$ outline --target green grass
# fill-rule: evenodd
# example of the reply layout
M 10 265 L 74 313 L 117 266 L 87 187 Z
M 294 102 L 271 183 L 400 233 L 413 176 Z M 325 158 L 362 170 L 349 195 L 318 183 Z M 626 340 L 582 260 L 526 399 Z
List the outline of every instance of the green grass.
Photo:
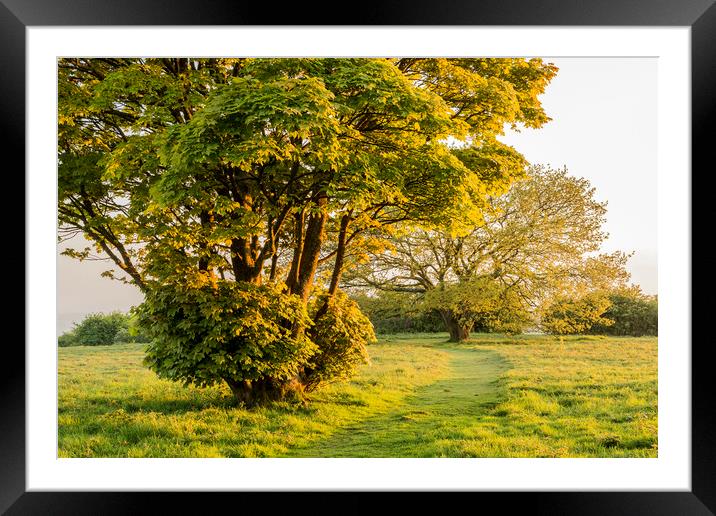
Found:
M 570 337 L 524 336 L 481 335 L 461 345 L 446 344 L 446 335 L 404 335 L 383 336 L 370 350 L 372 362 L 350 381 L 334 384 L 313 394 L 307 407 L 280 402 L 250 411 L 234 405 L 227 388 L 194 389 L 160 379 L 142 365 L 143 345 L 59 348 L 59 456 L 71 457 L 655 457 L 657 453 L 657 343 L 655 338 Z

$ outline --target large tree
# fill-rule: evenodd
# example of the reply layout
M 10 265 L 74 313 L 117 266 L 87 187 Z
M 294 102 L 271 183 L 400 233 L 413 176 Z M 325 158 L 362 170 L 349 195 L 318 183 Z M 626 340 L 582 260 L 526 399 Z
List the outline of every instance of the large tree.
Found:
M 483 211 L 484 219 L 467 232 L 461 233 L 451 226 L 438 230 L 405 225 L 402 233 L 393 239 L 390 246 L 372 253 L 367 263 L 354 269 L 346 283 L 355 288 L 396 291 L 423 295 L 426 308 L 438 310 L 453 341 L 465 340 L 473 328 L 513 330 L 525 325 L 530 314 L 546 300 L 558 294 L 564 295 L 621 284 L 629 277 L 623 268 L 627 257 L 624 253 L 596 254 L 607 235 L 601 230 L 605 220 L 606 204 L 595 200 L 595 190 L 586 179 L 570 176 L 566 169 L 553 170 L 542 166 L 530 167 L 529 178 L 514 184 L 506 194 L 488 197 L 489 208 Z
M 81 232 L 146 294 L 142 317 L 155 338 L 146 360 L 162 376 L 202 385 L 225 381 L 239 399 L 247 402 L 318 384 L 316 378 L 328 379 L 338 366 L 328 358 L 353 364 L 371 335 L 354 305 L 337 291 L 350 245 L 369 245 L 371 232 L 400 223 L 471 225 L 482 217 L 487 195 L 502 192 L 523 173 L 524 162 L 518 152 L 494 139 L 506 124 L 539 127 L 548 120 L 537 99 L 557 70 L 538 59 L 74 59 L 59 60 L 59 219 L 63 238 Z M 320 263 L 329 266 L 324 292 L 311 296 Z M 339 335 L 324 328 L 339 316 L 357 319 Z M 79 259 L 90 257 L 92 249 L 67 251 Z M 450 142 L 461 142 L 457 151 Z

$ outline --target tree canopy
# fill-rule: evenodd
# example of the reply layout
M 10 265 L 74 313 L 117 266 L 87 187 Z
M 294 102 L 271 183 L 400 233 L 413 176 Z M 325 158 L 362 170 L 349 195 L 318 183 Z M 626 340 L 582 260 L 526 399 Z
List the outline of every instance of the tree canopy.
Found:
M 529 312 L 536 314 L 540 305 L 559 295 L 574 295 L 596 289 L 604 289 L 623 284 L 628 278 L 624 265 L 628 256 L 623 253 L 597 254 L 606 236 L 602 229 L 607 205 L 594 199 L 595 190 L 586 179 L 570 176 L 565 168 L 556 170 L 541 166 L 532 166 L 526 179 L 518 181 L 504 194 L 488 196 L 482 220 L 466 233 L 460 234 L 451 225 L 441 229 L 424 229 L 405 223 L 401 233 L 394 237 L 386 248 L 373 252 L 366 264 L 353 270 L 346 282 L 355 288 L 385 290 L 425 294 L 426 308 L 440 311 L 454 341 L 467 338 L 471 329 L 518 331 L 530 322 Z
M 391 226 L 408 223 L 429 227 L 448 224 L 458 233 L 468 231 L 489 211 L 488 197 L 500 194 L 524 174 L 525 161 L 517 151 L 495 139 L 506 126 L 540 127 L 549 120 L 538 99 L 557 70 L 539 59 L 316 58 L 277 59 L 133 58 L 70 58 L 58 60 L 58 170 L 59 180 L 58 213 L 62 239 L 82 232 L 95 248 L 69 250 L 65 253 L 83 260 L 99 252 L 119 267 L 118 278 L 136 284 L 147 296 L 140 313 L 154 339 L 146 362 L 161 375 L 190 383 L 227 382 L 239 399 L 250 402 L 257 394 L 283 393 L 287 384 L 310 386 L 337 376 L 335 363 L 325 360 L 345 336 L 324 330 L 321 322 L 361 312 L 337 292 L 351 249 L 373 249 Z M 360 356 L 372 333 L 365 330 L 350 338 L 355 350 L 342 356 Z M 321 303 L 309 312 L 309 299 L 318 281 Z M 262 335 L 254 352 L 250 340 L 256 330 Z M 265 352 L 280 342 L 285 351 Z M 317 364 L 333 364 L 321 372 Z

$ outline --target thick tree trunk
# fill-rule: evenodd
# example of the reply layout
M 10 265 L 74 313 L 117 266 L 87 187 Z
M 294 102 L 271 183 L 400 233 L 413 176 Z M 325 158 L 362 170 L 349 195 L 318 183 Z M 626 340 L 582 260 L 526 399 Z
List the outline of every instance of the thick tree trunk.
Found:
M 458 320 L 450 310 L 441 310 L 440 314 L 450 335 L 449 342 L 460 342 L 468 339 L 472 328 L 464 325 L 461 325 Z
M 312 214 L 310 217 L 307 225 L 297 280 L 292 292 L 300 296 L 304 302 L 307 302 L 313 282 L 314 277 L 317 267 L 321 248 L 325 234 L 325 226 L 328 214 L 326 209 L 327 203 L 327 196 L 323 193 L 317 200 L 318 213 Z
M 253 259 L 251 249 L 251 245 L 249 241 L 243 238 L 234 238 L 231 242 L 231 260 L 234 277 L 237 282 L 245 282 L 257 284 L 261 284 L 261 267 L 257 267 Z
M 225 381 L 229 387 L 237 402 L 245 404 L 247 406 L 252 406 L 254 403 L 254 397 L 253 386 L 251 382 L 247 380 L 243 381 L 234 381 L 226 378 Z
M 296 401 L 304 401 L 304 386 L 296 379 L 285 382 L 280 382 L 270 379 L 266 379 L 250 381 L 248 380 L 237 381 L 224 378 L 237 402 L 243 404 L 247 407 L 250 408 L 273 401 L 289 400 Z

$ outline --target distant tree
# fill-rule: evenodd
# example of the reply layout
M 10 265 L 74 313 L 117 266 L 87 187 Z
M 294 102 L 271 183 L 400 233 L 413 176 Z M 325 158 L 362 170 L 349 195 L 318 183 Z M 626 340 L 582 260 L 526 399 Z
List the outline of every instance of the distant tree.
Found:
M 594 325 L 599 324 L 605 327 L 614 322 L 606 317 L 606 312 L 611 305 L 608 295 L 598 292 L 593 292 L 576 299 L 564 298 L 559 298 L 551 300 L 542 313 L 540 323 L 541 328 L 548 333 L 560 335 L 587 333 Z
M 73 329 L 64 333 L 58 337 L 58 346 L 63 347 L 81 345 L 108 345 L 118 343 L 149 343 L 149 338 L 139 326 L 136 316 L 116 311 L 108 314 L 100 313 L 94 313 L 87 316 L 79 323 L 75 323 Z
M 58 346 L 63 347 L 74 346 L 79 345 L 76 338 L 74 331 L 71 330 L 64 333 L 58 337 Z
M 587 180 L 569 176 L 566 169 L 553 170 L 541 165 L 529 168 L 528 179 L 515 183 L 506 194 L 489 196 L 483 219 L 466 232 L 451 226 L 442 230 L 424 229 L 406 224 L 387 247 L 370 252 L 367 260 L 347 276 L 346 285 L 357 289 L 414 293 L 425 297 L 426 308 L 438 310 L 453 341 L 466 339 L 474 327 L 495 328 L 516 331 L 528 324 L 526 314 L 535 312 L 543 303 L 556 297 L 582 295 L 585 291 L 603 289 L 622 284 L 629 278 L 624 266 L 628 256 L 621 252 L 595 255 L 606 236 L 602 230 L 607 206 L 594 198 L 594 189 Z
M 604 313 L 604 317 L 613 323 L 606 325 L 598 323 L 590 328 L 589 333 L 609 335 L 618 335 L 639 336 L 650 335 L 654 336 L 658 334 L 658 300 L 656 296 L 644 295 L 638 287 L 629 288 L 609 293 L 608 298 L 611 305 Z
M 428 309 L 432 309 L 440 313 L 449 332 L 451 341 L 459 341 L 467 339 L 472 331 L 514 333 L 519 333 L 530 320 L 515 290 L 507 288 L 498 280 L 490 276 L 477 276 L 452 284 L 443 284 L 426 292 L 423 306 Z
M 142 328 L 136 315 L 132 313 L 125 318 L 125 323 L 115 336 L 115 343 L 148 343 L 152 341 L 146 331 Z
M 110 345 L 115 343 L 115 339 L 120 330 L 127 327 L 127 316 L 120 312 L 113 312 L 109 314 L 96 313 L 86 316 L 80 323 L 75 325 L 73 332 L 75 342 L 79 345 Z

